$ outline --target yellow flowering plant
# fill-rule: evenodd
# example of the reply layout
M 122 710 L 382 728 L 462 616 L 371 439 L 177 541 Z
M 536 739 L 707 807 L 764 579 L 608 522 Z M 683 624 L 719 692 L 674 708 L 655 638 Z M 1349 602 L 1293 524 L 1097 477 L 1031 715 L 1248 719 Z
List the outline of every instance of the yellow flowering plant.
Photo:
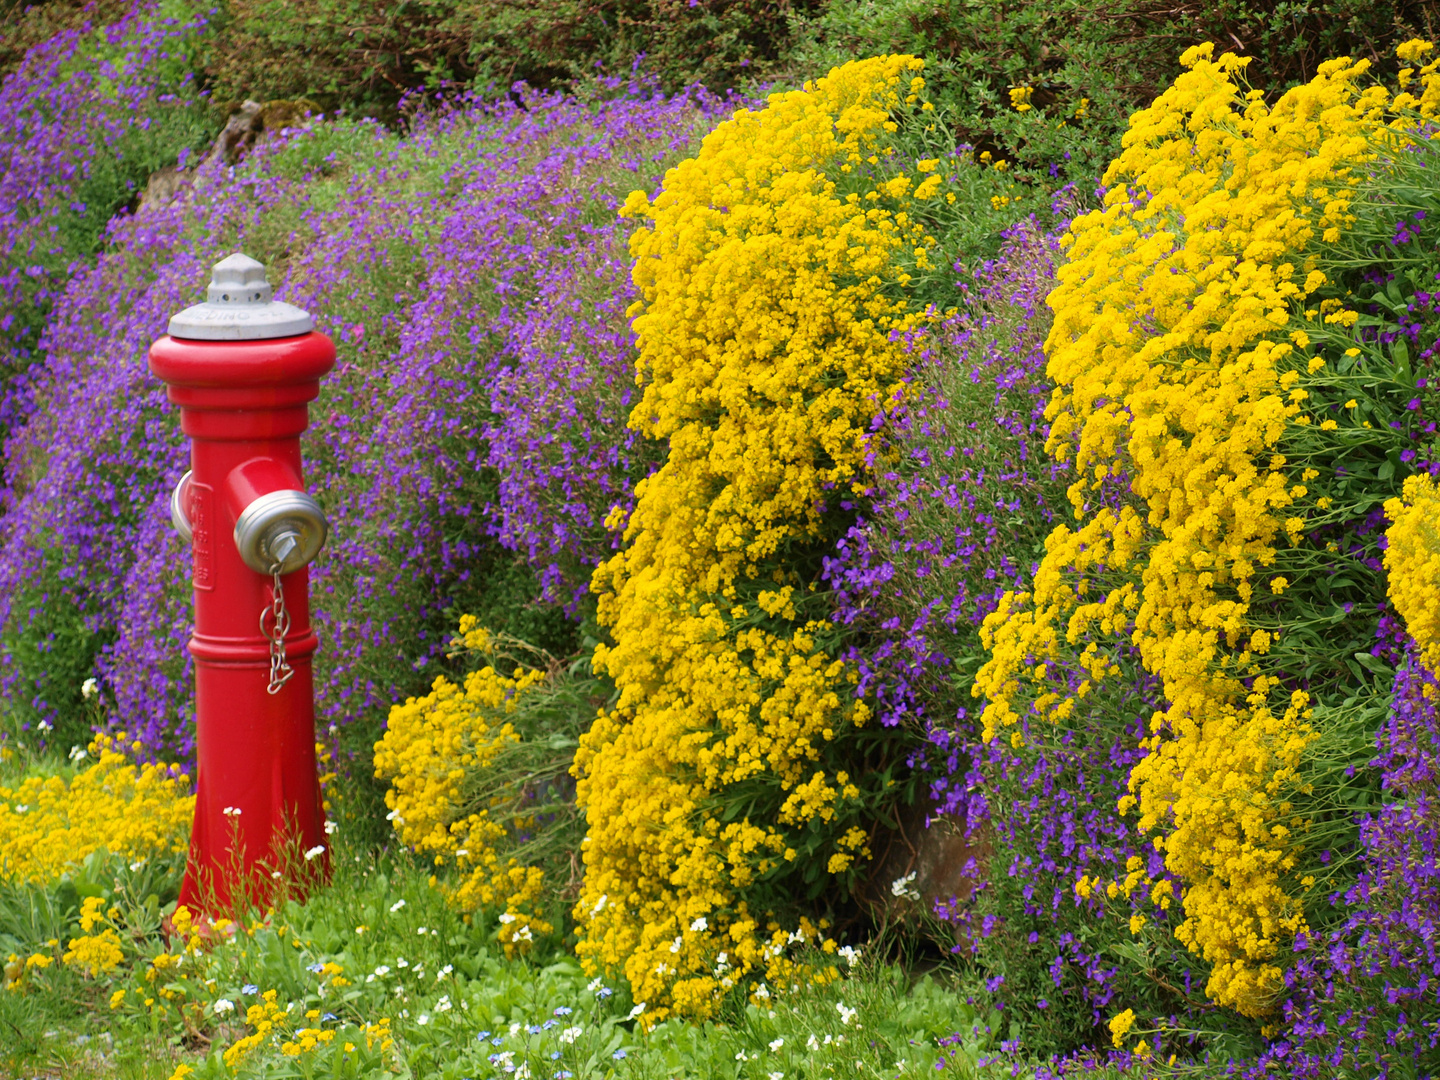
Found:
M 1271 106 L 1243 84 L 1244 61 L 1205 46 L 1184 55 L 1185 73 L 1148 109 L 1134 115 L 1122 151 L 1107 173 L 1105 207 L 1075 219 L 1051 304 L 1056 318 L 1046 349 L 1055 390 L 1048 450 L 1071 470 L 1071 522 L 1054 528 L 1030 591 L 1008 596 L 983 628 L 990 654 L 976 681 L 986 738 L 1065 723 L 1108 683 L 1130 679 L 1124 657 L 1131 648 L 1162 694 L 1120 804 L 1163 855 L 1165 871 L 1183 885 L 1176 939 L 1208 964 L 1208 996 L 1247 1016 L 1262 1017 L 1276 1007 L 1289 940 L 1312 925 L 1324 880 L 1341 872 L 1331 841 L 1354 829 L 1349 812 L 1365 801 L 1365 779 L 1350 783 L 1384 707 L 1388 666 L 1372 653 L 1375 602 L 1382 594 L 1373 513 L 1396 483 L 1409 432 L 1404 416 L 1415 378 L 1403 350 L 1365 329 L 1379 317 L 1362 309 L 1342 244 L 1382 204 L 1360 193 L 1399 158 L 1435 101 L 1433 66 L 1420 72 L 1417 97 L 1366 84 L 1367 63 L 1334 60 Z M 1150 892 L 1161 884 L 1142 864 L 1106 885 L 1112 895 Z
M 598 685 L 579 664 L 564 665 L 542 650 L 479 626 L 473 616 L 461 617 L 452 657 L 465 657 L 473 669 L 459 683 L 437 676 L 430 694 L 394 706 L 374 756 L 376 777 L 390 782 L 385 798 L 394 830 L 406 845 L 434 861 L 436 885 L 467 919 L 479 913 L 498 919 L 497 937 L 508 955 L 525 952 L 556 931 L 553 908 L 557 891 L 567 888 L 580 832 L 569 771 L 581 723 L 594 713 Z
M 961 157 L 925 102 L 920 60 L 893 56 L 852 62 L 800 90 L 771 96 L 761 110 L 741 110 L 707 137 L 697 155 L 669 171 L 656 197 L 634 192 L 623 211 L 641 223 L 631 240 L 640 399 L 629 424 L 667 448 L 662 466 L 637 486 L 634 512 L 613 517 L 624 547 L 595 572 L 600 622 L 611 638 L 595 650 L 595 669 L 614 678 L 618 696 L 584 735 L 575 762 L 579 801 L 586 814 L 585 879 L 575 911 L 586 968 L 625 974 L 649 1024 L 672 1014 L 707 1016 L 733 990 L 798 978 L 786 948 L 824 932 L 805 915 L 825 895 L 842 904 L 867 872 L 874 840 L 913 789 L 903 761 L 917 734 L 880 726 L 857 694 L 858 670 L 844 659 L 845 631 L 830 621 L 832 602 L 820 585 L 824 561 L 868 494 L 873 457 L 885 454 L 883 420 L 905 396 L 910 360 L 906 339 L 923 331 L 953 289 L 952 266 L 961 247 L 980 253 L 1021 210 L 998 198 L 1012 187 L 1003 170 Z
M 80 867 L 90 855 L 103 850 L 132 860 L 180 854 L 187 850 L 194 803 L 188 777 L 175 765 L 137 763 L 129 756 L 141 748 L 129 741 L 124 731 L 96 734 L 85 751 L 74 750 L 72 758 L 81 768 L 69 779 L 60 773 L 28 775 L 13 785 L 0 785 L 0 878 L 44 884 Z

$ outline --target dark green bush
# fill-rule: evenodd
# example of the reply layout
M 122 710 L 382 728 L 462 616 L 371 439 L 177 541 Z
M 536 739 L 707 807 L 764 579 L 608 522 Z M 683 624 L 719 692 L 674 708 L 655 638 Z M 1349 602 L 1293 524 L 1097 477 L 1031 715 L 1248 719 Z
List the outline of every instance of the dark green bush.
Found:
M 504 92 L 518 80 L 540 87 L 570 85 L 599 73 L 625 74 L 643 54 L 643 65 L 669 91 L 696 82 L 723 89 L 772 70 L 788 49 L 792 17 L 818 9 L 816 0 L 579 0 L 366 0 L 229 0 L 217 16 L 205 66 L 217 102 L 306 96 L 331 109 L 341 106 L 383 116 L 391 115 L 406 91 L 460 81 Z
M 1414 36 L 1432 36 L 1440 26 L 1440 4 L 1432 0 L 1334 0 L 1305 3 L 1290 0 L 1047 0 L 1043 4 L 1016 0 L 830 0 L 823 13 L 801 26 L 788 63 L 799 78 L 860 53 L 905 52 L 927 58 L 933 100 L 950 111 L 952 123 L 968 143 L 1032 166 L 1061 165 L 1074 179 L 1100 175 L 1116 149 L 1130 113 L 1149 101 L 1179 73 L 1178 55 L 1191 46 L 1204 41 L 1253 58 L 1248 74 L 1252 84 L 1274 94 L 1313 75 L 1317 63 L 1338 55 L 1362 56 L 1389 67 L 1394 46 Z M 1030 110 L 1022 113 L 1012 108 L 1010 89 L 1031 87 Z

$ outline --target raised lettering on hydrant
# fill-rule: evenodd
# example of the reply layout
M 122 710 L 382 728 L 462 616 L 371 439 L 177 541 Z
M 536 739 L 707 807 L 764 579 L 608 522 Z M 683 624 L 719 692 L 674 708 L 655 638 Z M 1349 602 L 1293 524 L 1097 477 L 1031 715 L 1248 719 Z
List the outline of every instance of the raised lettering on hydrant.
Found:
M 266 902 L 277 878 L 303 866 L 311 880 L 328 871 L 328 848 L 316 766 L 311 660 L 318 643 L 309 623 L 307 567 L 324 543 L 327 526 L 323 511 L 303 486 L 299 440 L 322 377 L 334 365 L 335 349 L 303 310 L 274 300 L 261 263 L 237 253 L 216 264 L 206 301 L 171 317 L 168 334 L 150 347 L 150 370 L 167 384 L 169 399 L 180 407 L 181 428 L 191 441 L 191 467 L 170 498 L 175 528 L 190 542 L 195 625 L 190 647 L 196 674 L 197 799 L 190 851 L 180 901 L 192 911 L 227 914 L 243 890 L 253 901 Z

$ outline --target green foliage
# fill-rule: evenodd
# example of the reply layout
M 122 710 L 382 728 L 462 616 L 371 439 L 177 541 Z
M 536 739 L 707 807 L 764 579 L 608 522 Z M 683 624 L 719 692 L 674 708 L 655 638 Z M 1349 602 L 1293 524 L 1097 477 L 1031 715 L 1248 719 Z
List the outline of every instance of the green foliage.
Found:
M 903 52 L 927 58 L 933 96 L 967 142 L 1033 168 L 1058 163 L 1076 180 L 1098 177 L 1117 150 L 1130 113 L 1150 100 L 1179 73 L 1178 55 L 1204 40 L 1253 58 L 1250 81 L 1274 93 L 1311 76 L 1320 60 L 1348 53 L 1394 67 L 1389 58 L 1395 44 L 1440 27 L 1440 6 L 1432 0 L 1327 0 L 1323 3 L 1253 3 L 1248 0 L 1185 0 L 1178 4 L 1153 0 L 1048 0 L 1044 4 L 1005 0 L 830 0 L 821 13 L 797 26 L 796 42 L 786 60 L 795 78 L 809 77 L 860 53 Z M 1011 103 L 1010 90 L 1031 87 L 1030 110 L 1018 113 Z
M 6 712 L 0 719 L 0 731 L 10 738 L 27 731 L 37 744 L 62 749 L 88 743 L 95 718 L 82 696 L 84 681 L 94 675 L 97 655 L 115 638 L 114 629 L 99 625 L 87 608 L 87 589 L 65 579 L 62 568 L 67 564 L 58 546 L 44 552 L 44 571 L 33 587 L 12 598 L 13 613 L 8 632 L 0 641 L 0 655 L 5 661 L 7 691 Z
M 324 104 L 391 117 L 406 91 L 464 81 L 503 95 L 517 80 L 539 87 L 574 85 L 599 74 L 626 74 L 643 55 L 643 65 L 669 92 L 696 82 L 723 89 L 770 70 L 787 49 L 791 17 L 816 7 L 812 0 L 706 0 L 693 4 L 683 0 L 406 0 L 397 4 L 373 0 L 229 0 L 220 11 L 205 68 L 218 101 L 306 96 Z
M 584 977 L 577 962 L 558 950 L 507 961 L 494 944 L 494 919 L 460 920 L 426 880 L 427 868 L 414 860 L 358 850 L 343 824 L 335 847 L 332 882 L 303 904 L 285 899 L 272 911 L 251 911 L 237 927 L 215 929 L 201 947 L 187 951 L 185 937 L 161 934 L 161 917 L 173 912 L 173 877 L 180 860 L 135 870 L 100 852 L 77 874 L 41 889 L 0 886 L 0 944 L 18 957 L 50 957 L 49 965 L 28 969 L 13 990 L 0 990 L 0 1022 L 14 1023 L 19 1033 L 0 1048 L 0 1067 L 14 1075 L 47 1071 L 97 1078 L 167 1078 L 181 1061 L 206 1080 L 400 1074 L 459 1080 L 528 1065 L 530 1076 L 549 1077 L 564 1069 L 580 1080 L 763 1080 L 778 1071 L 795 1078 L 917 1078 L 933 1074 L 940 1054 L 959 1077 L 1010 1075 L 1010 1066 L 980 1069 L 981 1057 L 1016 1030 L 947 971 L 912 980 L 896 968 L 851 956 L 845 977 L 826 986 L 803 987 L 762 1007 L 737 1003 L 720 1020 L 698 1027 L 670 1021 L 645 1034 L 633 1017 L 642 1011 L 625 993 Z M 90 978 L 58 958 L 79 930 L 79 901 L 101 896 L 124 943 L 123 965 L 107 975 Z M 252 1030 L 244 1016 L 270 990 L 282 1014 L 277 1033 L 227 1065 L 222 1054 Z M 281 1048 L 302 1026 L 333 1032 L 331 1040 L 295 1055 Z M 32 907 L 42 911 L 32 929 L 12 914 Z M 375 1033 L 383 1017 L 394 1045 L 386 1047 Z

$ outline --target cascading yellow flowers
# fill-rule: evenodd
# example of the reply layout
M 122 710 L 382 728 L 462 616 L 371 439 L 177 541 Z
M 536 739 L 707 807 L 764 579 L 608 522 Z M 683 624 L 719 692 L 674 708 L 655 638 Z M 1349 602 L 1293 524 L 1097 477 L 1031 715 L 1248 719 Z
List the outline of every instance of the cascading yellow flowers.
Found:
M 742 110 L 707 137 L 698 155 L 670 171 L 655 202 L 634 192 L 624 211 L 648 222 L 632 236 L 633 276 L 643 298 L 633 308 L 642 396 L 629 424 L 669 446 L 663 468 L 638 485 L 622 551 L 595 572 L 600 615 L 615 644 L 597 649 L 595 667 L 615 678 L 620 698 L 594 722 L 575 757 L 579 804 L 587 811 L 586 876 L 575 914 L 581 925 L 580 955 L 591 969 L 623 970 L 648 1023 L 674 1012 L 702 1016 L 752 969 L 789 982 L 783 948 L 796 937 L 751 908 L 746 890 L 797 857 L 798 836 L 825 837 L 818 861 L 829 874 L 844 874 L 868 857 L 867 830 L 853 824 L 861 792 L 844 769 L 827 764 L 827 751 L 871 716 L 854 694 L 855 671 L 825 650 L 826 625 L 803 612 L 812 581 L 785 559 L 787 551 L 821 535 L 827 505 L 864 486 L 871 419 L 898 396 L 905 352 L 895 337 L 922 320 L 903 298 L 911 271 L 926 271 L 933 241 L 911 217 L 916 202 L 936 197 L 943 182 L 932 161 L 918 163 L 912 178 L 891 165 L 882 138 L 896 129 L 890 113 L 916 103 L 920 60 L 887 56 L 848 64 L 803 90 L 772 96 L 760 111 Z
M 1387 533 L 1388 546 L 1385 556 L 1389 595 L 1419 647 L 1422 660 L 1431 671 L 1440 674 L 1440 491 L 1430 475 L 1420 474 L 1406 479 L 1402 497 L 1388 501 L 1384 509 L 1393 524 Z
M 1285 689 L 1266 661 L 1275 633 L 1252 624 L 1252 604 L 1284 590 L 1285 580 L 1267 572 L 1279 549 L 1302 542 L 1307 489 L 1279 449 L 1286 434 L 1312 425 L 1304 379 L 1325 361 L 1313 353 L 1298 312 L 1326 281 L 1313 252 L 1346 229 L 1356 167 L 1373 156 L 1373 139 L 1395 105 L 1434 109 L 1433 65 L 1424 70 L 1424 99 L 1356 86 L 1368 64 L 1333 60 L 1271 107 L 1235 81 L 1246 61 L 1201 46 L 1181 58 L 1186 70 L 1152 106 L 1132 117 L 1122 153 L 1107 172 L 1104 208 L 1074 220 L 1051 306 L 1056 316 L 1047 347 L 1054 393 L 1048 450 L 1078 475 L 1069 493 L 1079 525 L 1054 529 L 1030 593 L 1008 596 L 983 628 L 990 656 L 973 689 L 988 699 L 982 718 L 987 739 L 1032 715 L 1062 721 L 1100 681 L 1118 672 L 1116 647 L 1133 644 L 1145 668 L 1160 678 L 1167 706 L 1156 714 L 1121 809 L 1137 809 L 1140 831 L 1152 832 L 1170 870 L 1185 883 L 1179 939 L 1212 965 L 1207 991 L 1214 1000 L 1251 1016 L 1269 1011 L 1282 984 L 1281 950 L 1305 922 L 1294 870 L 1300 822 L 1289 800 L 1306 786 L 1297 771 L 1313 732 L 1308 694 Z M 1344 328 L 1356 317 L 1329 302 L 1305 314 Z M 1116 471 L 1129 478 L 1128 492 L 1095 506 Z M 1149 882 L 1139 870 L 1109 888 L 1126 892 Z M 1056 672 L 1068 663 L 1082 680 L 1074 691 Z
M 59 776 L 27 777 L 14 787 L 0 787 L 0 878 L 43 884 L 52 881 L 99 849 L 132 858 L 183 852 L 187 849 L 195 799 L 189 792 L 189 779 L 175 765 L 136 764 L 128 758 L 125 731 L 97 735 L 85 752 L 92 763 L 68 781 Z
M 442 675 L 434 680 L 430 694 L 392 706 L 384 737 L 375 745 L 375 776 L 392 781 L 385 796 L 395 830 L 405 844 L 442 862 L 453 862 L 461 873 L 458 883 L 441 886 L 450 903 L 467 915 L 484 906 L 502 909 L 499 937 L 508 955 L 527 950 L 535 935 L 549 934 L 554 928 L 533 911 L 543 892 L 543 870 L 503 858 L 497 848 L 514 822 L 494 819 L 488 807 L 471 807 L 464 791 L 468 774 L 483 770 L 520 737 L 505 719 L 547 676 L 543 670 L 516 668 L 509 677 L 488 666 L 467 675 L 461 687 Z M 489 645 L 489 634 L 469 615 L 462 617 L 455 645 L 484 653 Z

